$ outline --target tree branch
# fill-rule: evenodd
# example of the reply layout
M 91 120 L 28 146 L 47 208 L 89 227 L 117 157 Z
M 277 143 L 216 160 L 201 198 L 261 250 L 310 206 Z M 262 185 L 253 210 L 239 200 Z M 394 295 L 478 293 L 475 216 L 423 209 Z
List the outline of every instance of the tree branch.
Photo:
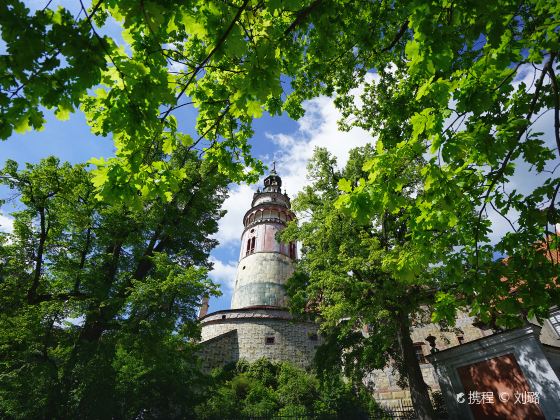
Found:
M 47 237 L 46 229 L 45 212 L 43 207 L 38 208 L 40 219 L 40 232 L 39 243 L 35 260 L 35 267 L 33 279 L 32 284 L 27 294 L 27 298 L 29 303 L 36 303 L 37 293 L 38 288 L 42 270 L 42 268 L 44 248 Z
M 553 89 L 554 109 L 554 116 L 555 136 L 557 147 L 557 151 L 560 157 L 560 99 L 558 85 L 555 73 L 553 67 L 553 60 L 549 60 L 546 67 L 551 78 L 551 84 Z
M 508 164 L 519 145 L 519 141 L 526 130 L 527 125 L 519 130 L 516 143 L 510 150 L 505 157 L 499 169 L 495 172 L 484 196 L 482 206 L 479 212 L 475 235 L 475 254 L 477 273 L 478 277 L 479 253 L 479 246 L 478 248 L 480 228 L 479 228 L 483 214 L 485 210 L 491 194 L 495 186 L 505 171 Z M 545 76 L 547 72 L 547 67 L 553 63 L 557 53 L 551 53 L 548 61 L 545 65 L 537 81 L 534 94 L 526 118 L 529 124 L 532 117 L 535 111 L 536 106 L 544 81 Z
M 313 11 L 323 0 L 314 0 L 310 5 L 303 9 L 298 12 L 296 18 L 284 32 L 284 38 L 291 32 L 307 18 Z
M 409 22 L 407 19 L 401 26 L 398 32 L 395 36 L 391 43 L 386 47 L 381 50 L 383 52 L 387 52 L 389 51 L 395 46 L 405 33 L 408 28 Z
M 208 62 L 216 52 L 223 44 L 233 29 L 236 23 L 239 19 L 243 11 L 247 6 L 250 0 L 245 0 L 241 6 L 238 10 L 232 21 L 226 30 L 222 35 L 214 47 L 206 57 L 193 71 L 191 76 L 179 93 L 176 98 L 176 103 L 184 93 L 200 71 Z M 169 115 L 173 108 L 174 107 L 170 107 L 160 119 L 165 120 Z

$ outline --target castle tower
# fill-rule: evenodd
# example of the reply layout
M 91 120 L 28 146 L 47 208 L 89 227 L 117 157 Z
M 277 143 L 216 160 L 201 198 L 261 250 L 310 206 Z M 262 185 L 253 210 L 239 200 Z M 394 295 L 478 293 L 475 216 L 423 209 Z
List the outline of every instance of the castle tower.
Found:
M 255 192 L 250 208 L 243 217 L 244 230 L 242 235 L 240 255 L 231 307 L 235 309 L 253 306 L 287 307 L 287 300 L 284 289 L 284 285 L 293 272 L 293 263 L 296 258 L 296 243 L 287 244 L 277 241 L 277 234 L 285 227 L 287 222 L 296 218 L 290 208 L 290 198 L 281 192 L 282 181 L 273 167 L 271 174 L 264 179 L 264 190 Z
M 204 302 L 200 312 L 201 332 L 201 355 L 204 367 L 208 369 L 243 359 L 253 361 L 263 357 L 276 361 L 289 361 L 303 367 L 310 365 L 321 338 L 317 335 L 318 326 L 312 322 L 295 320 L 286 309 L 288 302 L 285 290 L 285 284 L 293 272 L 296 255 L 296 243 L 285 244 L 279 241 L 277 235 L 295 216 L 291 210 L 289 197 L 281 191 L 282 181 L 274 166 L 270 173 L 264 180 L 264 189 L 255 191 L 249 210 L 244 214 L 240 254 L 232 300 L 231 309 L 208 313 L 207 301 Z

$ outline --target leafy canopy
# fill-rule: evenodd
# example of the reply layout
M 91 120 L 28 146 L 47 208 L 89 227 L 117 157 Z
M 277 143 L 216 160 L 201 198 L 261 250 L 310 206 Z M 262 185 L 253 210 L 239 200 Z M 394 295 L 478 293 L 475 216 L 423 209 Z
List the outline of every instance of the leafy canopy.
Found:
M 341 198 L 338 205 L 361 221 L 385 212 L 407 212 L 411 220 L 409 235 L 416 245 L 405 259 L 418 262 L 402 275 L 417 275 L 432 264 L 444 263 L 448 278 L 456 281 L 456 293 L 439 294 L 450 315 L 454 306 L 467 304 L 486 321 L 496 315 L 502 325 L 515 325 L 518 313 L 542 317 L 559 296 L 551 280 L 559 271 L 544 255 L 557 247 L 556 239 L 548 239 L 558 221 L 557 199 L 560 186 L 556 163 L 560 149 L 560 104 L 558 88 L 559 14 L 557 3 L 539 0 L 456 1 L 430 2 L 423 0 L 366 2 L 341 0 L 235 1 L 98 0 L 72 17 L 64 7 L 55 11 L 48 7 L 31 13 L 20 0 L 7 0 L 0 5 L 2 36 L 9 54 L 1 59 L 0 135 L 43 126 L 43 107 L 54 108 L 62 119 L 72 110 L 81 106 L 94 133 L 114 136 L 116 158 L 95 161 L 97 194 L 107 200 L 136 203 L 159 196 L 169 199 L 187 175 L 182 168 L 170 168 L 168 160 L 180 146 L 199 150 L 210 163 L 233 180 L 252 180 L 262 166 L 250 156 L 251 122 L 265 111 L 273 115 L 286 111 L 294 119 L 303 114 L 302 101 L 320 95 L 332 95 L 343 116 L 342 128 L 363 127 L 376 138 L 378 154 L 364 165 L 367 175 L 359 186 L 339 185 L 350 194 Z M 420 157 L 425 158 L 417 200 L 403 205 L 399 192 L 407 183 L 403 170 Z M 178 129 L 179 110 L 184 106 L 196 107 L 198 114 L 195 137 Z M 493 244 L 490 240 L 489 210 L 511 228 Z M 114 19 L 122 25 L 126 46 L 121 46 L 102 31 Z M 515 175 L 540 177 L 534 189 L 522 190 L 510 182 Z M 539 120 L 555 135 L 551 143 L 535 127 Z M 494 263 L 497 255 L 509 255 L 508 265 Z M 356 102 L 356 88 L 362 89 Z
M 216 232 L 227 181 L 186 149 L 177 152 L 169 163 L 184 169 L 188 174 L 171 201 L 156 199 L 148 201 L 142 209 L 134 210 L 119 204 L 106 204 L 96 200 L 92 176 L 83 165 L 62 164 L 54 157 L 21 168 L 10 160 L 0 172 L 0 182 L 12 189 L 23 208 L 14 214 L 14 232 L 0 235 L 0 417 L 12 418 L 135 418 L 139 416 L 166 418 L 186 418 L 200 399 L 200 390 L 195 385 L 204 383 L 197 364 L 195 339 L 200 335 L 196 313 L 203 295 L 218 294 L 217 287 L 207 278 L 209 252 L 217 243 L 208 236 Z
M 252 363 L 241 361 L 234 365 L 226 366 L 213 372 L 213 386 L 208 389 L 208 399 L 196 407 L 195 413 L 199 419 L 212 419 L 286 416 L 306 416 L 311 415 L 321 418 L 332 418 L 341 415 L 351 419 L 363 418 L 368 413 L 377 413 L 377 406 L 371 396 L 363 388 L 355 389 L 338 374 L 323 378 L 285 362 L 277 363 L 263 358 Z
M 291 310 L 304 316 L 312 315 L 319 324 L 326 343 L 318 349 L 316 360 L 322 371 L 330 372 L 342 369 L 347 377 L 358 383 L 375 369 L 383 369 L 389 365 L 400 374 L 401 386 L 407 385 L 411 389 L 412 401 L 421 418 L 433 418 L 431 403 L 411 338 L 412 327 L 430 320 L 426 315 L 433 308 L 435 291 L 444 289 L 449 282 L 442 282 L 440 267 L 425 268 L 418 274 L 418 259 L 409 258 L 416 246 L 409 236 L 410 218 L 406 211 L 392 212 L 387 210 L 365 223 L 359 221 L 336 205 L 344 193 L 341 189 L 359 188 L 365 184 L 364 163 L 375 157 L 377 152 L 370 145 L 351 150 L 346 166 L 342 170 L 338 170 L 336 159 L 325 149 L 317 148 L 308 165 L 308 177 L 311 182 L 293 201 L 294 210 L 305 216 L 299 222 L 291 221 L 281 235 L 284 241 L 299 241 L 302 246 L 302 253 L 295 274 L 288 282 Z M 409 182 L 403 186 L 399 198 L 401 207 L 413 201 L 419 182 L 422 160 L 403 169 Z

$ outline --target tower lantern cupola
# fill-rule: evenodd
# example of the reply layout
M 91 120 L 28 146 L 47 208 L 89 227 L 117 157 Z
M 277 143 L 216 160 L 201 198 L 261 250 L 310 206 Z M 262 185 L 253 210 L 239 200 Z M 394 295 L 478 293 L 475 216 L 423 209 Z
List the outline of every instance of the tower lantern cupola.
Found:
M 264 187 L 264 192 L 272 192 L 281 193 L 282 180 L 281 180 L 280 176 L 278 176 L 276 171 L 275 168 L 275 162 L 273 162 L 273 168 L 268 176 L 265 178 L 264 183 L 265 189 Z

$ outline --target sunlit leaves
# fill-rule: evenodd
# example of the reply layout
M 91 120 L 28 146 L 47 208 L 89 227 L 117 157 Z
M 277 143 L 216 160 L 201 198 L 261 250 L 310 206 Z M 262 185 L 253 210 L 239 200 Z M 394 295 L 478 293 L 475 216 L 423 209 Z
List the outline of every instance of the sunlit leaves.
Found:
M 3 2 L 0 8 L 0 22 L 3 40 L 6 44 L 7 54 L 0 59 L 0 88 L 3 97 L 8 99 L 1 105 L 0 134 L 2 139 L 9 137 L 13 128 L 20 132 L 25 131 L 28 126 L 37 129 L 41 128 L 44 121 L 39 107 L 58 108 L 60 117 L 67 118 L 67 112 L 79 104 L 81 98 L 87 89 L 99 82 L 101 71 L 105 65 L 102 49 L 102 40 L 94 36 L 84 20 L 76 20 L 64 7 L 54 11 L 49 9 L 39 10 L 32 15 L 22 2 L 15 0 Z
M 39 417 L 46 412 L 59 417 L 107 417 L 134 418 L 152 411 L 167 418 L 188 417 L 199 395 L 200 385 L 194 393 L 191 384 L 200 384 L 193 341 L 200 335 L 196 314 L 202 296 L 218 294 L 217 287 L 207 277 L 209 252 L 217 242 L 208 236 L 216 232 L 228 180 L 179 145 L 176 154 L 164 164 L 156 162 L 144 171 L 160 170 L 181 185 L 168 185 L 160 192 L 157 184 L 147 189 L 143 199 L 125 206 L 120 201 L 113 204 L 96 200 L 96 182 L 101 190 L 111 184 L 109 177 L 120 176 L 112 166 L 113 160 L 99 159 L 92 161 L 102 169 L 94 176 L 82 165 L 62 164 L 54 157 L 21 168 L 10 160 L 0 172 L 0 182 L 17 193 L 21 202 L 20 211 L 14 213 L 14 232 L 0 238 L 0 347 L 3 353 L 2 374 L 0 378 L 0 412 L 13 417 Z M 164 195 L 172 190 L 173 196 Z
M 377 154 L 364 165 L 364 181 L 342 182 L 338 207 L 362 222 L 386 214 L 407 213 L 420 261 L 429 265 L 445 260 L 450 282 L 457 281 L 468 290 L 465 301 L 476 295 L 481 313 L 487 311 L 490 298 L 476 281 L 493 262 L 487 213 L 492 210 L 514 229 L 517 242 L 504 237 L 495 249 L 512 256 L 543 240 L 543 232 L 550 229 L 534 213 L 548 211 L 547 223 L 555 222 L 558 191 L 551 187 L 557 177 L 554 161 L 558 153 L 534 127 L 547 109 L 557 107 L 558 83 L 551 82 L 558 71 L 558 10 L 553 2 L 482 1 L 428 2 L 343 2 L 319 1 L 304 0 L 257 2 L 251 0 L 217 1 L 102 1 L 76 18 L 64 9 L 29 12 L 21 1 L 11 0 L 0 5 L 0 24 L 9 55 L 0 57 L 0 137 L 39 128 L 44 124 L 43 108 L 53 109 L 63 119 L 80 106 L 95 134 L 113 136 L 116 158 L 100 164 L 94 175 L 99 197 L 111 202 L 125 202 L 138 207 L 144 199 L 171 197 L 185 175 L 165 164 L 183 147 L 198 151 L 211 167 L 238 181 L 252 181 L 263 167 L 250 153 L 251 123 L 266 112 L 275 116 L 285 111 L 294 119 L 304 115 L 303 101 L 319 95 L 332 96 L 343 117 L 341 128 L 360 127 L 375 136 Z M 526 166 L 547 180 L 532 192 L 509 191 L 508 184 Z M 102 34 L 112 18 L 121 24 L 127 47 Z M 184 127 L 181 110 L 190 105 L 197 109 L 196 127 Z M 421 263 L 400 267 L 396 262 L 391 269 L 420 273 Z M 411 186 L 410 177 L 421 179 L 418 187 Z M 414 203 L 403 200 L 404 194 L 414 198 Z M 412 176 L 409 168 L 419 168 Z

